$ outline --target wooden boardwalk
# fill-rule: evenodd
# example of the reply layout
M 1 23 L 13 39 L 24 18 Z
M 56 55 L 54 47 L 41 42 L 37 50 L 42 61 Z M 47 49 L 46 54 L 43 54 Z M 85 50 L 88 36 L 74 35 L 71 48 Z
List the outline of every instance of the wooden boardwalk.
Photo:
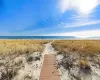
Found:
M 56 64 L 56 59 L 54 54 L 47 54 L 44 56 L 44 60 L 42 70 L 40 76 L 40 80 L 60 80 L 59 72 L 55 64 Z

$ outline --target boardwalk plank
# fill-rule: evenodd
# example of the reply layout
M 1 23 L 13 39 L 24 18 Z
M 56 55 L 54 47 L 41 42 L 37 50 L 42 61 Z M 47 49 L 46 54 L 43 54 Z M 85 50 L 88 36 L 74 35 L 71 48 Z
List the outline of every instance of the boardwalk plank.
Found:
M 43 67 L 41 71 L 40 78 L 40 80 L 60 80 L 59 72 L 55 66 L 56 62 L 56 58 L 54 54 L 47 54 L 43 56 L 45 57 L 44 58 Z M 55 72 L 54 73 L 54 71 L 55 71 Z

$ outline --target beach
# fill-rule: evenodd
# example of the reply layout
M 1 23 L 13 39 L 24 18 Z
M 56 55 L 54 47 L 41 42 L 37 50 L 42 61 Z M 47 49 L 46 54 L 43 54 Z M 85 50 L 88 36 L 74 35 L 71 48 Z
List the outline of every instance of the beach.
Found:
M 45 47 L 45 44 L 49 42 L 49 40 L 43 40 L 45 41 L 41 40 L 0 40 L 0 80 L 39 80 L 40 72 L 42 67 L 43 61 L 43 54 L 44 56 L 43 52 Z
M 15 39 L 13 40 L 0 40 L 0 80 L 40 80 L 40 78 L 42 71 L 43 65 L 45 61 L 44 56 L 47 55 L 53 55 L 55 56 L 56 64 L 54 64 L 56 70 L 52 72 L 58 71 L 58 73 L 57 73 L 60 78 L 60 80 L 100 80 L 100 62 L 99 64 L 100 56 L 100 46 L 97 44 L 100 44 L 100 41 L 98 40 L 18 40 L 20 39 L 16 40 Z M 44 72 L 43 74 L 45 74 Z

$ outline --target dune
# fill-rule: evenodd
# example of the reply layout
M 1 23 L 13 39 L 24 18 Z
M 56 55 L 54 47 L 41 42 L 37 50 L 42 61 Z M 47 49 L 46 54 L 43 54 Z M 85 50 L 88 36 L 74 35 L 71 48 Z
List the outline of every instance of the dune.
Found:
M 52 54 L 56 56 L 56 68 L 59 72 L 59 73 L 61 80 L 100 80 L 100 55 L 99 53 L 100 49 L 98 43 L 99 45 L 100 41 L 99 40 L 95 41 L 89 40 L 69 40 L 70 41 L 66 40 L 62 41 L 61 40 L 57 41 L 46 41 L 42 42 L 38 41 L 30 41 L 28 42 L 27 40 L 23 42 L 24 41 L 13 41 L 9 40 L 11 41 L 1 41 L 0 44 L 1 50 L 2 50 L 0 54 L 1 54 L 0 59 L 0 80 L 39 80 L 42 68 L 43 68 L 44 56 L 48 54 L 51 55 L 53 55 Z M 10 52 L 9 53 L 6 54 L 6 52 Z M 19 49 L 18 46 L 18 45 L 20 45 Z M 11 53 L 12 50 L 13 53 Z M 9 47 L 12 46 L 14 47 Z
M 44 48 L 46 47 L 43 45 L 50 41 L 46 40 L 42 41 L 44 40 L 1 40 L 0 42 L 1 46 L 0 44 L 0 49 L 2 49 L 4 50 L 1 50 L 0 55 L 0 80 L 39 80 L 39 78 L 43 62 L 44 54 Z
M 100 41 L 99 40 L 93 41 L 95 40 L 88 40 L 86 41 L 82 40 L 76 41 L 78 40 L 74 41 L 75 40 L 71 41 L 73 40 L 68 41 L 67 40 L 63 41 L 57 41 L 56 43 L 56 40 L 53 44 L 53 45 L 56 49 L 58 52 L 56 57 L 58 64 L 61 77 L 61 80 L 100 80 L 100 66 L 99 62 L 100 60 L 100 56 L 99 52 L 100 48 L 98 50 L 99 45 L 98 45 Z M 79 49 L 81 48 L 81 50 L 77 50 Z M 82 49 L 81 47 L 82 45 Z

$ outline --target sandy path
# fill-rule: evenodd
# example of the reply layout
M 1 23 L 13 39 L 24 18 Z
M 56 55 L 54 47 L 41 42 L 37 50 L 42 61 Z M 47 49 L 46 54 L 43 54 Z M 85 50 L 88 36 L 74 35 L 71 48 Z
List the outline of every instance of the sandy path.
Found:
M 48 42 L 45 46 L 44 55 L 44 60 L 42 69 L 40 75 L 40 80 L 60 80 L 59 72 L 55 64 L 56 64 L 56 58 L 55 54 L 56 52 L 52 46 L 51 44 L 53 43 L 51 41 L 49 44 Z
M 57 53 L 52 46 L 52 44 L 53 40 L 52 42 L 45 44 L 45 48 L 43 53 L 44 55 L 47 54 L 56 54 Z

